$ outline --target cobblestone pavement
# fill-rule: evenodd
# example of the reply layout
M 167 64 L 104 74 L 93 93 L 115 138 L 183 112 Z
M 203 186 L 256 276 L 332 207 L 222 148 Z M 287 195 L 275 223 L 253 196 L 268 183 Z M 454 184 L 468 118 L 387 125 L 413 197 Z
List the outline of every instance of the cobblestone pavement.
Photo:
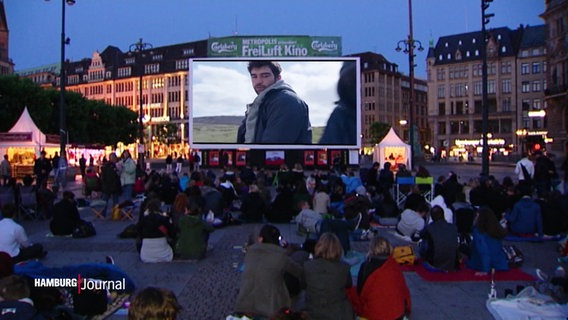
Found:
M 89 210 L 81 210 L 83 218 L 94 223 L 97 233 L 96 237 L 81 239 L 46 237 L 49 221 L 22 221 L 32 241 L 42 243 L 49 252 L 43 263 L 48 266 L 59 266 L 89 262 L 103 262 L 106 255 L 113 256 L 116 264 L 132 277 L 139 289 L 148 286 L 157 286 L 171 289 L 177 296 L 184 309 L 179 319 L 207 319 L 216 320 L 223 319 L 232 312 L 240 281 L 240 274 L 234 266 L 243 260 L 244 255 L 240 249 L 234 246 L 242 246 L 251 232 L 257 225 L 252 224 L 228 227 L 216 230 L 211 236 L 210 241 L 211 249 L 204 260 L 151 264 L 142 263 L 139 259 L 133 239 L 119 239 L 116 235 L 132 222 L 128 221 L 104 221 L 96 219 Z M 485 302 L 489 291 L 489 282 L 459 282 L 449 283 L 424 281 L 413 272 L 405 272 L 405 277 L 411 293 L 412 303 L 412 319 L 492 319 L 485 306 Z M 555 241 L 542 243 L 515 243 L 524 252 L 526 260 L 522 268 L 527 272 L 533 274 L 536 267 L 549 271 L 554 269 L 557 255 Z M 302 242 L 302 238 L 295 232 L 295 224 L 277 224 L 285 238 L 290 242 Z M 497 282 L 498 295 L 502 297 L 505 288 L 515 289 L 517 285 L 527 285 L 527 282 Z M 365 253 L 368 242 L 352 242 L 353 250 Z M 381 229 L 379 234 L 387 236 L 394 244 L 400 243 L 399 239 L 393 236 L 391 230 Z M 77 192 L 81 187 L 71 183 L 67 188 Z M 113 316 L 112 319 L 125 319 L 125 316 Z

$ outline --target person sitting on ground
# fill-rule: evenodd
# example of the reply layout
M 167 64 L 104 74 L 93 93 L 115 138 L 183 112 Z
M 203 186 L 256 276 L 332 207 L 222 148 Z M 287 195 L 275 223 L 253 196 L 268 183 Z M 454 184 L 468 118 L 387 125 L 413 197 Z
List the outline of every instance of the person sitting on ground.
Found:
M 453 223 L 453 212 L 451 208 L 449 208 L 443 196 L 439 195 L 438 195 L 430 202 L 430 206 L 438 206 L 443 210 L 444 214 L 444 219 L 449 223 Z M 430 223 L 432 219 L 430 217 Z
M 388 240 L 381 236 L 370 239 L 369 248 L 365 261 L 361 265 L 358 273 L 357 282 L 357 289 L 355 293 L 353 290 L 348 291 L 348 296 L 352 304 L 356 314 L 367 319 L 401 319 L 410 316 L 411 308 L 411 302 L 410 293 L 399 265 L 392 257 L 392 248 Z
M 188 202 L 185 210 L 185 214 L 179 220 L 179 226 L 176 245 L 175 248 L 175 257 L 181 259 L 201 259 L 205 257 L 210 233 L 214 231 L 214 228 L 201 219 L 201 210 L 197 203 L 193 202 Z
M 177 319 L 179 313 L 182 308 L 173 292 L 167 289 L 152 287 L 146 287 L 137 293 L 131 301 L 128 311 L 128 315 L 127 320 L 173 320 Z
M 322 215 L 311 209 L 310 208 L 308 202 L 304 200 L 299 203 L 301 210 L 295 218 L 295 220 L 298 226 L 298 230 L 301 231 L 316 235 L 319 234 L 319 229 L 322 218 Z
M 448 223 L 444 217 L 444 212 L 442 208 L 438 206 L 433 206 L 430 213 L 433 222 L 425 227 L 421 234 L 422 241 L 419 243 L 420 255 L 430 266 L 441 271 L 453 271 L 456 269 L 458 260 L 458 244 L 456 240 L 458 237 L 457 227 L 453 224 Z
M 425 225 L 425 216 L 429 210 L 428 204 L 426 202 L 408 203 L 408 198 L 406 204 L 406 209 L 401 213 L 401 217 L 396 227 L 396 233 L 413 241 L 419 241 L 419 233 L 424 229 Z
M 242 197 L 241 214 L 239 218 L 247 222 L 262 222 L 264 216 L 267 210 L 266 202 L 262 198 L 258 186 L 255 184 L 251 184 L 249 187 L 248 193 Z
M 322 215 L 324 215 L 328 214 L 330 205 L 330 197 L 328 193 L 328 189 L 327 185 L 321 184 L 316 187 L 316 192 L 313 198 L 313 210 Z
M 467 263 L 468 268 L 476 270 L 479 275 L 487 274 L 491 269 L 500 270 L 508 270 L 508 263 L 506 255 L 502 248 L 502 241 L 505 237 L 507 232 L 500 224 L 492 210 L 487 207 L 481 207 L 478 212 L 474 225 L 470 257 Z
M 524 236 L 533 237 L 536 233 L 541 240 L 543 236 L 543 232 L 541 210 L 540 206 L 531 198 L 529 193 L 525 193 L 521 199 L 515 203 L 512 210 L 504 215 L 510 232 L 518 236 Z
M 354 313 L 345 293 L 345 289 L 352 286 L 352 280 L 350 272 L 350 266 L 340 261 L 343 255 L 341 243 L 337 237 L 332 233 L 324 233 L 320 237 L 315 246 L 315 251 L 314 260 L 307 261 L 304 265 L 304 277 L 306 285 L 306 310 L 309 316 L 314 319 L 354 319 Z
M 69 191 L 64 191 L 62 200 L 55 204 L 53 210 L 53 214 L 52 219 L 50 223 L 50 230 L 52 234 L 58 236 L 62 236 L 71 235 L 74 231 L 79 225 L 82 221 L 79 214 L 77 206 L 74 199 L 74 194 Z
M 161 212 L 161 202 L 157 199 L 152 199 L 147 203 L 145 212 L 138 226 L 138 232 L 142 239 L 142 243 L 140 253 L 140 257 L 143 262 L 167 262 L 173 260 L 173 251 L 167 240 L 175 237 L 175 232 L 170 218 Z
M 23 227 L 13 220 L 18 208 L 13 204 L 5 204 L 2 208 L 2 214 L 3 218 L 0 222 L 0 252 L 5 252 L 9 254 L 12 259 L 13 263 L 17 263 L 21 261 L 32 259 L 42 259 L 47 253 L 41 244 L 33 244 L 29 241 L 26 233 Z
M 235 311 L 242 314 L 268 317 L 282 308 L 289 308 L 291 305 L 291 298 L 285 283 L 283 275 L 286 271 L 301 280 L 303 272 L 302 267 L 293 261 L 287 254 L 285 249 L 280 246 L 281 234 L 279 230 L 273 225 L 264 225 L 261 229 L 256 243 L 248 247 L 244 262 L 244 269 L 241 280 L 241 283 L 235 306 Z

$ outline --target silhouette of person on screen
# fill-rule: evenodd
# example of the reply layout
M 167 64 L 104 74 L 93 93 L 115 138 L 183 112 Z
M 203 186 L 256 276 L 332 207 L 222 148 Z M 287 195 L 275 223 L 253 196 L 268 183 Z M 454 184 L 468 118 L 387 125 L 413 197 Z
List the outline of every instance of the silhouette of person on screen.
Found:
M 309 118 L 308 106 L 295 92 L 288 84 L 281 79 L 281 67 L 277 62 L 262 60 L 249 62 L 248 66 L 253 88 L 257 94 L 255 100 L 247 106 L 245 117 L 238 129 L 237 136 L 237 143 L 270 144 L 312 144 L 312 130 Z
M 339 101 L 336 102 L 336 106 L 329 118 L 319 143 L 323 145 L 357 145 L 357 139 L 356 111 L 357 103 L 356 80 L 356 61 L 345 61 L 340 71 L 340 75 L 337 86 Z

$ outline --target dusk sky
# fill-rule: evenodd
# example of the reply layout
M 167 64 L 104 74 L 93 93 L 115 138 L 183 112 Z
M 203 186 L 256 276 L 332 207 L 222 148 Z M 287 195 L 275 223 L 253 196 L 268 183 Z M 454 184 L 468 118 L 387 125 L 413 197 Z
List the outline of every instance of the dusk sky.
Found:
M 408 73 L 408 55 L 394 51 L 398 41 L 406 39 L 408 32 L 408 0 L 294 0 L 280 1 L 258 0 L 171 0 L 165 1 L 151 0 L 76 0 L 75 6 L 66 6 L 66 36 L 71 39 L 71 44 L 66 47 L 66 58 L 74 61 L 90 57 L 94 51 L 102 51 L 110 44 L 125 51 L 140 38 L 156 47 L 233 35 L 287 35 L 342 36 L 343 55 L 371 51 L 383 54 L 388 60 L 398 64 L 401 72 Z M 10 38 L 9 55 L 17 71 L 60 62 L 61 0 L 4 0 Z M 413 5 L 414 37 L 427 49 L 430 39 L 436 40 L 441 36 L 481 30 L 480 0 L 414 0 Z M 535 25 L 544 24 L 538 16 L 544 11 L 544 0 L 494 0 L 487 12 L 496 14 L 487 27 L 504 27 L 516 28 L 521 24 Z M 416 54 L 416 76 L 425 77 L 426 50 Z

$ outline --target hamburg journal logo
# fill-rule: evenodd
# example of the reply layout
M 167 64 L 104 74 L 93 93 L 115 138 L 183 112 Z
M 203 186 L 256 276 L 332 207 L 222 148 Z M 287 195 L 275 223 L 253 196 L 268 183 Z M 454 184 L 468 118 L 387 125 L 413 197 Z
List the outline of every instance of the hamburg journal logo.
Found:
M 34 279 L 34 286 L 37 287 L 71 288 L 76 288 L 78 294 L 85 290 L 97 290 L 118 291 L 126 290 L 126 282 L 125 278 L 114 280 L 103 280 L 87 278 L 82 278 L 79 273 L 76 278 L 38 278 Z

